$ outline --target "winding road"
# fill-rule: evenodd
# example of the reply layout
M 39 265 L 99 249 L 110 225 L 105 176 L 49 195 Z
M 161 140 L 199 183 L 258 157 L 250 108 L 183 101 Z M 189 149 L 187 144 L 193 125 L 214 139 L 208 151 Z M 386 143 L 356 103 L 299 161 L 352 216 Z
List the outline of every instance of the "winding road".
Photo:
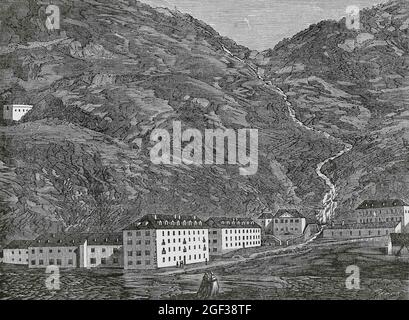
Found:
M 337 190 L 335 185 L 327 175 L 322 172 L 322 168 L 328 163 L 340 157 L 352 149 L 352 145 L 344 142 L 339 139 L 332 136 L 326 132 L 306 125 L 296 117 L 295 109 L 289 101 L 287 95 L 270 81 L 265 79 L 259 74 L 257 69 L 242 59 L 236 56 L 221 44 L 224 51 L 233 58 L 248 66 L 263 83 L 281 96 L 282 96 L 286 103 L 290 117 L 298 125 L 308 130 L 322 135 L 326 138 L 335 142 L 340 143 L 344 146 L 342 150 L 335 155 L 328 158 L 318 164 L 316 168 L 316 173 L 325 183 L 329 189 L 325 194 L 323 200 L 322 199 L 323 208 L 320 212 L 317 217 L 320 222 L 324 224 L 333 218 L 335 209 L 337 208 L 337 202 L 335 201 L 337 194 Z

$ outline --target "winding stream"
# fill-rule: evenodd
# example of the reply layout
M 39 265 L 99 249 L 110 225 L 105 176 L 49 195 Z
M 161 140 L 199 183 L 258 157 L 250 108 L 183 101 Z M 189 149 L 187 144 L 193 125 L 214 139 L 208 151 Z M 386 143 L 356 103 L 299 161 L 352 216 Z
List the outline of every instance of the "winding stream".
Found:
M 340 140 L 323 131 L 306 125 L 296 117 L 295 109 L 289 101 L 287 95 L 270 81 L 264 79 L 253 66 L 236 56 L 221 44 L 224 51 L 237 60 L 245 64 L 255 73 L 258 78 L 264 82 L 264 84 L 277 93 L 282 96 L 286 103 L 290 117 L 296 124 L 308 130 L 322 135 L 329 139 L 339 143 L 340 142 L 344 145 L 343 149 L 335 155 L 328 158 L 318 164 L 316 168 L 316 172 L 319 177 L 324 180 L 329 189 L 325 194 L 323 200 L 322 199 L 323 208 L 320 212 L 317 217 L 320 222 L 325 224 L 333 217 L 335 209 L 337 208 L 337 203 L 335 199 L 337 195 L 337 190 L 335 185 L 328 176 L 327 176 L 322 172 L 322 168 L 328 163 L 340 157 L 352 149 L 353 146 Z

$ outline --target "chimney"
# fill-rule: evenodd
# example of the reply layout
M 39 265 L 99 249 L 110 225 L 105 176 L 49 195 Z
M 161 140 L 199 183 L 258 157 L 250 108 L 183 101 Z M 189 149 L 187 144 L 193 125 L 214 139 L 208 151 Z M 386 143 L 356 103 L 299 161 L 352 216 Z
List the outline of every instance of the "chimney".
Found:
M 177 219 L 177 215 L 175 213 L 174 218 L 175 219 Z
M 345 221 L 343 219 L 342 224 L 343 227 L 345 225 Z
M 157 215 L 155 213 L 154 217 L 155 221 L 157 219 Z

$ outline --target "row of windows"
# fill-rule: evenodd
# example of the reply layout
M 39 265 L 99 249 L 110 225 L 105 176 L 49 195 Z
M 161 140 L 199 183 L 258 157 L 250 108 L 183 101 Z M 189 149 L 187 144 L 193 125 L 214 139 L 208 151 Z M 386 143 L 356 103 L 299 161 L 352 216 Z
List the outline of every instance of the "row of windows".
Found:
M 140 237 L 142 234 L 142 232 L 140 231 L 135 231 L 135 235 L 136 237 Z M 151 234 L 150 230 L 146 230 L 144 234 L 146 236 L 150 236 Z M 132 237 L 133 233 L 132 231 L 128 231 L 127 234 L 130 237 Z
M 251 240 L 260 239 L 260 236 L 258 235 L 252 235 L 250 236 L 242 236 L 244 237 L 238 236 L 234 236 L 234 241 L 241 240 Z M 225 239 L 225 241 L 229 241 L 229 237 L 226 236 Z M 213 239 L 213 243 L 217 243 L 217 239 Z M 233 236 L 230 236 L 230 241 L 233 241 Z
M 135 262 L 136 265 L 141 265 L 142 263 L 142 261 L 140 260 L 138 260 L 136 261 Z M 150 265 L 151 263 L 151 261 L 149 260 L 145 260 L 145 265 Z M 134 265 L 134 261 L 130 260 L 128 261 L 128 265 Z
M 248 241 L 250 242 L 245 242 L 246 247 L 247 246 L 252 245 L 256 245 L 260 244 L 260 241 Z M 241 246 L 241 242 L 240 242 L 233 244 L 235 243 L 230 244 L 230 246 L 229 245 L 229 243 L 226 243 L 226 247 L 236 247 L 240 247 Z
M 205 230 L 179 230 L 176 232 L 175 230 L 171 231 L 164 231 L 163 229 L 162 234 L 162 236 L 166 236 L 165 235 L 169 236 L 174 235 L 172 236 L 180 235 L 178 236 L 185 235 L 200 235 L 200 234 L 204 235 L 205 234 Z M 140 231 L 135 231 L 135 236 L 138 237 L 142 236 L 142 232 Z M 146 235 L 144 236 L 150 236 L 151 234 L 150 230 L 146 230 L 144 234 Z M 127 234 L 128 237 L 132 237 L 133 233 L 132 231 L 128 231 Z
M 107 259 L 105 258 L 101 258 L 100 260 L 100 264 L 102 265 L 106 265 L 107 263 Z M 97 259 L 95 258 L 90 258 L 90 264 L 96 265 L 97 263 Z M 112 261 L 113 264 L 118 264 L 119 261 L 118 258 L 113 258 Z
M 142 256 L 142 251 L 138 250 L 136 251 L 128 251 L 127 253 L 128 257 L 131 257 L 135 255 L 136 256 Z M 145 250 L 144 253 L 145 256 L 150 256 L 150 252 L 149 250 Z
M 133 244 L 133 240 L 130 238 L 128 239 L 127 240 L 127 245 L 131 245 Z M 135 245 L 141 245 L 142 243 L 142 241 L 140 240 L 136 240 L 135 243 Z M 151 243 L 151 241 L 149 240 L 145 240 L 145 245 L 150 245 Z
M 298 231 L 298 228 L 296 227 L 290 227 L 292 228 L 288 228 L 287 231 L 289 230 L 292 231 Z M 284 228 L 280 228 L 276 227 L 275 230 L 278 231 L 282 231 L 286 230 Z
M 22 259 L 20 258 L 17 260 L 20 262 L 22 262 Z M 16 261 L 13 257 L 11 260 L 12 261 L 14 261 L 12 262 Z M 28 262 L 28 258 L 27 259 L 26 257 L 25 262 Z
M 55 253 L 60 253 L 62 252 L 61 249 L 48 249 L 49 254 L 50 253 L 57 252 Z M 33 254 L 35 254 L 36 251 L 38 251 L 38 253 L 43 253 L 44 251 L 43 249 L 32 249 L 31 252 Z M 71 253 L 73 252 L 73 249 L 68 249 L 68 252 Z M 46 251 L 47 251 L 46 249 L 45 252 Z
M 15 251 L 13 249 L 11 252 L 11 254 L 13 254 L 14 256 L 15 252 L 16 252 L 16 255 L 18 251 L 18 253 L 19 255 L 24 254 L 28 254 L 28 250 L 25 250 L 23 253 L 21 250 Z
M 260 233 L 259 231 L 261 230 L 257 229 L 244 229 L 246 230 L 240 229 L 234 229 L 234 233 L 236 234 L 247 233 Z M 225 235 L 226 234 L 228 233 L 233 234 L 233 230 L 231 229 L 229 230 L 224 230 Z M 217 234 L 217 231 L 213 231 L 213 234 Z
M 14 111 L 19 112 L 26 112 L 32 109 L 14 109 Z M 7 106 L 6 109 L 8 112 L 10 108 Z
M 54 265 L 56 263 L 58 265 L 62 265 L 62 260 L 60 259 L 49 259 L 48 261 L 48 265 Z M 39 259 L 38 262 L 38 264 L 36 260 L 31 260 L 31 265 L 44 265 L 44 261 L 43 259 Z M 73 265 L 73 259 L 68 259 L 67 262 L 68 265 Z
M 193 256 L 193 260 L 202 259 L 202 255 L 200 254 L 193 254 L 195 255 L 191 255 L 187 256 L 187 260 L 190 261 L 192 260 L 192 256 Z M 172 257 L 168 257 L 168 262 L 180 260 L 178 261 L 182 261 L 182 256 L 179 256 L 178 259 L 175 255 L 172 260 Z M 162 260 L 163 263 L 165 263 L 167 258 L 163 257 Z M 206 259 L 206 255 L 204 253 L 203 255 L 203 259 Z
M 381 209 L 377 210 L 371 209 L 365 209 L 357 212 L 358 215 L 365 216 L 379 214 L 384 214 L 388 213 L 390 214 L 397 213 L 395 214 L 404 213 L 409 213 L 409 210 L 405 209 L 406 210 L 398 209 Z
M 298 223 L 301 221 L 298 219 L 275 219 L 274 222 L 277 223 Z
M 185 245 L 183 248 L 180 246 L 179 246 L 177 251 L 175 246 L 174 248 L 173 246 L 173 252 L 177 252 L 175 251 L 182 252 L 180 251 L 186 252 L 191 250 L 191 246 L 189 244 L 188 249 Z M 201 245 L 198 245 L 196 248 L 196 245 L 193 245 L 193 250 L 199 249 L 198 250 L 202 249 L 201 248 Z M 166 251 L 164 247 L 162 250 L 162 254 L 166 254 Z M 168 247 L 168 253 L 172 252 L 171 247 Z M 206 246 L 204 244 L 203 249 L 204 250 L 206 250 Z
M 367 235 L 382 235 L 382 231 L 381 230 L 371 231 L 373 230 L 368 230 L 366 233 Z M 347 235 L 349 235 L 348 234 L 352 236 L 353 235 L 353 231 L 340 231 L 339 234 L 340 236 Z M 358 230 L 358 235 L 360 236 L 365 234 L 365 233 L 364 231 Z M 388 235 L 389 234 L 389 230 L 385 230 L 384 233 L 386 235 Z M 336 235 L 336 232 L 332 231 L 332 236 Z
M 363 219 L 359 219 L 359 222 L 363 223 L 374 222 L 380 222 L 384 221 L 388 222 L 391 221 L 391 222 L 395 221 L 397 222 L 402 221 L 402 217 L 398 217 L 384 218 L 379 217 L 377 218 L 371 218 Z
M 230 243 L 226 243 L 226 248 L 231 247 L 231 248 L 235 248 L 244 246 L 255 245 L 259 245 L 260 243 L 260 241 L 248 241 L 244 242 L 237 242 L 229 244 Z M 213 247 L 212 250 L 213 252 L 217 252 L 218 251 L 217 247 Z

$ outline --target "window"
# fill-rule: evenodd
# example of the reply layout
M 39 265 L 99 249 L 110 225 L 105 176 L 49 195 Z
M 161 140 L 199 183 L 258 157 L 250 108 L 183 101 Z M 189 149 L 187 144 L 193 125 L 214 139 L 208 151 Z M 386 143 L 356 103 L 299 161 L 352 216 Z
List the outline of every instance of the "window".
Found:
M 137 261 L 136 262 L 137 265 L 141 265 L 141 261 L 139 260 Z
M 213 239 L 213 243 L 217 243 L 217 239 Z
M 102 252 L 105 253 L 106 252 L 106 248 L 102 248 Z
M 31 265 L 35 265 L 36 260 L 35 262 L 35 260 L 31 260 Z
M 146 256 L 150 256 L 150 251 L 149 250 L 145 250 L 145 254 Z
M 132 232 L 130 231 L 128 231 L 127 234 L 128 237 L 132 237 Z
M 145 232 L 145 236 L 150 236 L 150 231 L 148 230 L 146 231 Z
M 128 251 L 128 255 L 129 257 L 133 255 L 133 252 L 132 251 Z
M 145 263 L 146 265 L 150 265 L 150 260 L 146 260 Z
M 136 256 L 141 256 L 141 251 L 136 251 Z
M 145 245 L 150 245 L 150 240 L 145 240 Z M 180 239 L 179 238 L 179 240 L 180 240 Z
M 49 249 L 49 253 L 52 253 L 54 251 L 51 249 Z
M 40 248 L 39 253 L 43 253 L 43 250 L 41 249 Z
M 136 231 L 136 236 L 139 237 L 141 236 L 141 231 Z
M 54 265 L 54 259 L 49 259 L 49 265 Z
M 217 230 L 215 230 L 211 233 L 216 234 L 217 234 Z
M 129 260 L 128 263 L 128 265 L 133 265 L 133 261 L 131 260 Z
M 68 259 L 68 265 L 73 265 L 73 259 Z
M 33 255 L 35 252 L 35 250 L 33 249 L 31 251 Z
M 57 265 L 61 266 L 62 264 L 62 260 L 60 259 L 55 260 L 57 261 Z
M 39 265 L 43 265 L 44 263 L 42 259 L 39 260 Z
M 127 239 L 127 245 L 132 245 L 133 241 L 132 243 L 132 239 Z
M 90 263 L 92 264 L 96 264 L 96 258 L 90 258 Z
M 101 263 L 102 265 L 106 265 L 106 258 L 101 258 Z
M 113 258 L 113 262 L 114 264 L 118 264 L 118 258 Z
M 95 253 L 95 248 L 91 248 L 91 253 Z

